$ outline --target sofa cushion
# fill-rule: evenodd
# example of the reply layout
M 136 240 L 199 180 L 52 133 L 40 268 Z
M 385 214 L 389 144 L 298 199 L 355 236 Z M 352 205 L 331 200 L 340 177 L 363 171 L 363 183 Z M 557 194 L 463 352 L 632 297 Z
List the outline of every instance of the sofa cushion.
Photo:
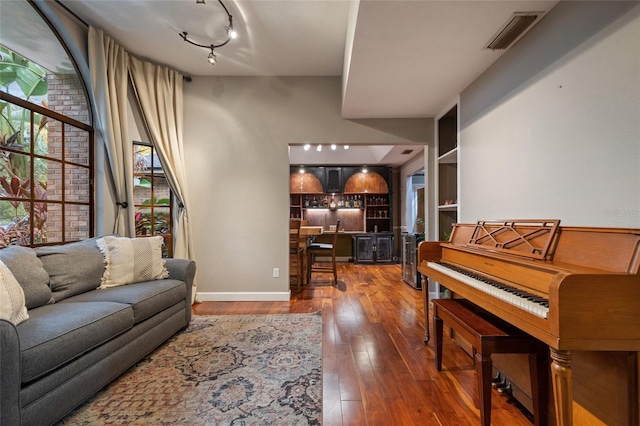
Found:
M 162 258 L 162 248 L 164 241 L 162 237 L 129 238 L 123 237 L 106 236 L 97 240 L 97 244 L 103 254 L 106 267 L 102 280 L 101 289 L 139 282 L 167 278 L 169 274 Z
M 52 291 L 53 297 L 56 302 L 72 296 L 78 294 L 95 289 L 100 286 L 105 269 L 103 257 L 96 243 L 97 237 L 77 242 L 61 245 L 39 247 L 34 250 L 41 261 L 50 278 L 50 287 Z
M 42 264 L 33 249 L 26 247 L 14 245 L 0 250 L 0 259 L 5 263 L 21 286 L 24 292 L 26 306 L 29 310 L 46 304 L 54 302 L 49 284 L 49 277 Z
M 8 321 L 15 325 L 20 323 L 29 318 L 25 302 L 24 291 L 4 262 L 0 261 L 0 318 Z
M 43 306 L 30 312 L 30 318 L 16 327 L 20 338 L 22 383 L 26 383 L 38 378 L 72 360 L 129 329 L 133 326 L 133 312 L 129 305 L 110 302 L 97 302 L 93 303 L 76 303 L 72 305 L 59 303 Z
M 122 286 L 96 290 L 78 295 L 64 300 L 61 304 L 68 304 L 78 302 L 89 302 L 104 301 L 115 302 L 125 304 L 130 304 L 133 309 L 134 321 L 136 324 L 177 303 L 186 298 L 186 284 L 182 281 L 171 279 L 149 281 Z

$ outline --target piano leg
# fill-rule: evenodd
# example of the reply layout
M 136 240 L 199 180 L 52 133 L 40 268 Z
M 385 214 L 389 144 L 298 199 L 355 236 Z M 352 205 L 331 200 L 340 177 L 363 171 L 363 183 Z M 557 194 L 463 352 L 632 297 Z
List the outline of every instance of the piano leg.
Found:
M 534 422 L 535 426 L 546 426 L 548 423 L 548 397 L 549 375 L 549 351 L 546 345 L 538 341 L 536 344 L 536 354 L 529 354 L 529 366 L 532 395 Z
M 633 351 L 628 353 L 627 361 L 628 381 L 628 402 L 629 408 L 628 412 L 629 416 L 628 424 L 631 426 L 638 426 L 640 419 L 639 409 L 638 380 L 638 352 Z
M 557 421 L 557 426 L 573 426 L 572 408 L 573 400 L 572 378 L 571 359 L 571 352 L 566 350 L 559 350 L 550 347 L 550 356 L 552 361 L 551 366 L 551 371 L 554 396 L 554 403 Z
M 425 327 L 425 336 L 424 343 L 427 345 L 430 339 L 430 335 L 429 326 L 431 321 L 429 315 L 429 285 L 428 278 L 423 274 L 421 278 L 422 280 L 422 289 L 424 309 Z

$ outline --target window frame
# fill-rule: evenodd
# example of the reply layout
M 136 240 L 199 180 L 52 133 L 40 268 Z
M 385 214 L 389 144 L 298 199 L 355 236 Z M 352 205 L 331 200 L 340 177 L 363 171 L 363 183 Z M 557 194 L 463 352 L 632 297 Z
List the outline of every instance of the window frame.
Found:
M 29 156 L 30 162 L 30 196 L 21 198 L 1 197 L 0 200 L 5 201 L 27 202 L 32 206 L 29 211 L 29 223 L 30 243 L 25 246 L 32 247 L 51 245 L 57 245 L 80 240 L 78 239 L 67 239 L 66 230 L 66 221 L 62 220 L 61 241 L 34 243 L 34 211 L 33 204 L 42 203 L 42 199 L 34 197 L 36 183 L 34 177 L 34 169 L 35 159 L 57 162 L 62 164 L 63 176 L 67 176 L 64 172 L 66 164 L 89 170 L 89 202 L 67 201 L 65 191 L 65 178 L 61 180 L 62 192 L 61 200 L 45 200 L 45 204 L 58 204 L 62 206 L 62 217 L 64 214 L 66 205 L 89 206 L 89 226 L 88 239 L 94 235 L 95 219 L 94 162 L 94 130 L 93 126 L 86 124 L 72 118 L 20 98 L 0 90 L 0 100 L 10 103 L 29 111 L 30 115 L 29 124 L 29 143 L 30 147 L 28 152 L 18 150 L 7 147 L 0 147 L 0 151 Z M 63 158 L 58 158 L 35 153 L 35 133 L 33 128 L 34 114 L 39 114 L 63 123 L 63 129 L 67 124 L 87 132 L 88 136 L 88 152 L 89 158 L 88 165 L 66 160 L 64 154 L 64 145 L 66 141 L 63 130 L 62 146 Z
M 154 182 L 156 177 L 161 177 L 169 183 L 164 171 L 164 168 L 158 156 L 158 162 L 162 172 L 161 174 L 156 172 L 154 166 L 154 154 L 157 158 L 157 149 L 152 142 L 132 141 L 132 155 L 136 155 L 136 150 L 137 146 L 150 148 L 151 152 L 151 163 L 149 164 L 150 174 L 137 172 L 133 168 L 133 178 L 140 177 L 150 178 L 150 183 L 149 204 L 143 204 L 137 203 L 134 196 L 134 218 L 136 231 L 135 238 L 143 238 L 153 236 L 161 236 L 164 240 L 164 244 L 166 248 L 166 257 L 173 258 L 174 222 L 174 196 L 170 185 L 168 185 L 169 197 L 169 205 L 157 204 L 152 200 L 156 200 Z M 135 221 L 135 216 L 140 208 L 149 208 L 151 235 L 138 235 L 137 230 L 137 221 Z M 168 218 L 169 232 L 164 234 L 156 233 L 155 222 L 156 216 L 154 212 L 156 208 L 164 209 L 168 208 Z

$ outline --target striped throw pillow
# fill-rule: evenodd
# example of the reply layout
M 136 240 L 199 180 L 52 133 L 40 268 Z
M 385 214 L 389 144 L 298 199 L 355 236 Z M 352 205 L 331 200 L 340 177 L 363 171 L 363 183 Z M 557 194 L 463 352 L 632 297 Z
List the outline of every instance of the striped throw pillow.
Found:
M 165 266 L 165 262 L 162 257 L 163 238 L 159 236 L 155 237 L 133 238 L 106 236 L 95 241 L 104 256 L 105 271 L 101 281 L 101 289 L 145 281 L 167 278 L 169 274 Z

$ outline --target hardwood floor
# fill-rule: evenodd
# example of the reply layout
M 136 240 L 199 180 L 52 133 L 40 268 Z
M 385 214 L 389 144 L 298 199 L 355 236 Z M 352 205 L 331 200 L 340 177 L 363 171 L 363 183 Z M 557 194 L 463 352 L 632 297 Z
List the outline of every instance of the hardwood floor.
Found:
M 435 367 L 433 342 L 424 345 L 425 327 L 421 292 L 412 288 L 401 280 L 400 265 L 358 265 L 343 263 L 338 265 L 339 284 L 337 288 L 315 279 L 287 302 L 204 302 L 194 306 L 193 311 L 195 315 L 305 313 L 321 311 L 323 318 L 323 425 L 477 425 L 481 421 L 477 404 L 475 373 L 472 358 L 447 338 L 444 349 L 442 372 L 438 372 Z M 494 391 L 492 397 L 492 424 L 513 426 L 533 424 L 515 403 Z

